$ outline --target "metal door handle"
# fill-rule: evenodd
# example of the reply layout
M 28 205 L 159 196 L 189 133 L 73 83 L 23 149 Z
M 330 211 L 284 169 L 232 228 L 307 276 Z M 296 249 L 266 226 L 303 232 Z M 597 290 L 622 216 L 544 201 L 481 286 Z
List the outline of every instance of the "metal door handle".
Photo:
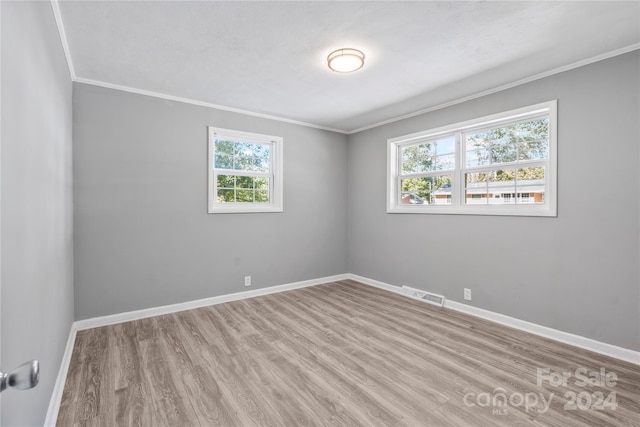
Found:
M 0 393 L 9 387 L 23 390 L 33 388 L 39 383 L 39 364 L 38 360 L 32 360 L 19 366 L 9 373 L 0 372 Z

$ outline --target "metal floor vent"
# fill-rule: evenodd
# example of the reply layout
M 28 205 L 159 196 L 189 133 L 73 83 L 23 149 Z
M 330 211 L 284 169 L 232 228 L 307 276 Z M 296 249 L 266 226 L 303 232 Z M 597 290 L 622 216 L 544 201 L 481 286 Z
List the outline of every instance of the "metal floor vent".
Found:
M 444 306 L 445 298 L 444 296 L 424 291 L 406 286 L 402 286 L 401 290 L 402 294 L 415 299 L 419 300 L 435 305 L 442 307 Z

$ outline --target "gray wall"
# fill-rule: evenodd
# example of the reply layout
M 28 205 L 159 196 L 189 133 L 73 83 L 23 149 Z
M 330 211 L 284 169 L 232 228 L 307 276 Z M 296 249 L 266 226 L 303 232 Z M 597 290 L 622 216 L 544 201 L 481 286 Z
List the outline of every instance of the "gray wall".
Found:
M 639 92 L 639 52 L 630 53 L 447 108 L 350 136 L 348 149 L 349 215 L 348 267 L 350 272 L 396 285 L 408 285 L 442 294 L 453 300 L 462 301 L 464 287 L 472 288 L 472 305 L 539 324 L 631 349 L 640 350 L 639 205 Z M 545 101 L 558 98 L 559 197 L 557 218 L 398 214 L 386 214 L 386 139 Z
M 82 319 L 333 275 L 347 272 L 346 163 L 346 136 L 325 131 L 82 84 L 75 84 L 74 91 L 75 303 L 76 319 Z M 284 140 L 284 213 L 238 214 L 207 214 L 207 129 L 209 125 L 238 130 L 282 136 Z M 252 288 L 244 288 L 244 275 L 252 275 Z
M 9 390 L 2 393 L 2 412 L 0 422 L 1 426 L 37 426 L 43 423 L 73 318 L 72 211 L 72 84 L 49 2 L 2 2 L 1 9 L 2 136 L 1 195 L 2 199 L 1 226 L 2 273 L 1 328 L 2 368 L 10 369 L 27 360 L 38 358 L 41 364 L 41 381 L 35 389 L 24 391 Z

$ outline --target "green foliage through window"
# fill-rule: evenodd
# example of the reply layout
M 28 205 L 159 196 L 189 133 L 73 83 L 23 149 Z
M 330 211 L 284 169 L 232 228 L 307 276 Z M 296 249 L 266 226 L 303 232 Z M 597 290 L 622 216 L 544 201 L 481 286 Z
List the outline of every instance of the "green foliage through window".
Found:
M 237 175 L 227 175 L 217 174 L 217 201 L 220 203 L 269 203 L 269 198 L 270 177 L 256 177 Z
M 466 166 L 471 167 L 495 164 L 548 158 L 549 143 L 548 134 L 548 118 L 531 120 L 511 125 L 465 134 L 466 152 Z
M 556 143 L 555 138 L 556 116 L 556 101 L 546 103 L 485 117 L 388 140 L 389 148 L 389 187 L 387 208 L 389 212 L 477 213 L 481 214 L 495 212 L 500 215 L 510 214 L 551 216 L 555 214 L 555 194 L 556 186 Z M 531 210 L 508 207 L 492 209 L 463 207 L 467 205 L 513 205 L 530 204 Z M 419 205 L 441 205 L 430 207 L 419 208 Z
M 222 169 L 228 173 L 217 173 L 216 177 L 217 203 L 270 203 L 270 166 L 271 146 L 267 144 L 244 142 L 217 138 L 214 142 L 215 154 L 215 169 Z
M 250 143 L 215 139 L 215 168 L 234 170 L 252 171 L 270 173 L 270 155 L 271 147 L 267 144 Z

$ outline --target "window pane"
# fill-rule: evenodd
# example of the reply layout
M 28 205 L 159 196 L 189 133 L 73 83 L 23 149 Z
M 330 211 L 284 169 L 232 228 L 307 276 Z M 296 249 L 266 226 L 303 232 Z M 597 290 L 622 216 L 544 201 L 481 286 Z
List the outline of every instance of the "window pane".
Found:
M 252 189 L 254 188 L 254 179 L 253 177 L 243 176 L 237 176 L 236 178 L 236 182 L 237 188 Z
M 538 186 L 524 186 L 518 188 L 519 192 L 515 203 L 522 204 L 543 204 L 545 198 L 544 187 Z
M 487 138 L 490 140 L 490 145 L 505 145 L 516 144 L 517 140 L 517 135 L 516 126 L 515 125 L 511 126 L 507 126 L 496 128 L 486 131 Z
M 234 191 L 235 190 L 231 190 L 223 189 L 222 190 L 218 190 L 217 198 L 217 202 L 220 203 L 231 203 L 235 202 Z
M 429 143 L 420 144 L 418 147 L 418 153 L 419 155 L 424 157 L 428 157 L 432 156 L 436 154 L 435 148 L 436 150 L 436 148 L 434 143 L 429 142 Z
M 518 136 L 518 140 L 521 142 L 528 142 L 535 141 L 548 140 L 548 118 L 542 118 L 544 119 L 539 119 L 520 123 L 516 125 L 516 129 Z
M 467 183 L 467 187 L 468 185 L 469 184 L 473 184 L 487 181 L 487 173 L 485 172 L 477 172 L 475 173 L 467 173 L 465 179 Z
M 455 151 L 455 138 L 452 136 L 447 138 L 438 140 L 437 143 L 437 153 L 438 155 L 454 153 Z
M 252 171 L 253 169 L 253 157 L 234 157 L 234 160 L 233 169 L 238 170 L 245 170 Z
M 546 140 L 538 140 L 527 142 L 520 143 L 518 147 L 518 160 L 528 160 L 545 159 L 549 157 L 548 149 L 549 143 L 548 139 Z
M 516 187 L 515 177 L 516 173 L 515 169 L 506 169 L 502 170 L 487 171 L 488 192 L 487 201 L 488 204 L 496 204 L 513 203 L 513 200 L 508 197 L 502 197 L 503 194 L 508 194 L 515 193 Z
M 486 132 L 478 132 L 465 135 L 466 147 L 466 151 L 479 150 L 488 149 L 490 141 L 488 136 Z
M 488 172 L 477 172 L 475 173 L 469 173 L 465 174 L 465 204 L 488 204 L 488 193 L 487 184 Z
M 517 160 L 517 133 L 515 125 L 513 126 L 509 126 L 496 128 L 486 131 L 486 135 L 490 142 L 489 149 L 491 159 L 491 163 L 499 163 L 512 162 Z
M 490 150 L 491 154 L 491 163 L 501 163 L 512 162 L 517 160 L 517 145 L 509 143 L 507 144 L 498 144 L 492 145 Z
M 531 167 L 529 168 L 521 168 L 517 170 L 517 188 L 518 194 L 516 198 L 516 203 L 523 204 L 540 204 L 544 203 L 545 183 L 545 171 L 544 167 Z
M 269 186 L 269 178 L 263 177 L 256 177 L 254 181 L 255 189 L 258 190 L 267 190 L 268 192 Z
M 269 186 L 270 178 L 265 177 L 238 176 L 221 174 L 217 176 L 217 185 L 218 189 L 217 198 L 218 202 L 223 203 L 235 203 L 233 202 L 250 203 L 254 202 L 268 203 L 270 191 Z M 254 196 L 254 189 L 257 189 Z
M 267 190 L 259 190 L 255 191 L 255 202 L 260 203 L 268 203 L 269 201 L 269 191 Z
M 215 156 L 215 167 L 217 168 L 228 169 L 232 169 L 233 167 L 233 157 L 225 155 L 217 154 Z
M 450 137 L 443 139 L 403 148 L 403 173 L 422 173 L 437 170 L 451 170 L 455 168 L 455 137 Z
M 254 200 L 253 193 L 255 192 L 252 190 L 237 190 L 236 193 L 236 201 L 242 203 L 252 203 Z
M 495 182 L 513 182 L 515 179 L 515 169 L 504 169 L 506 170 L 502 170 L 492 171 L 492 174 L 490 178 L 490 181 Z
M 430 157 L 422 157 L 422 156 L 418 158 L 417 165 L 417 172 L 428 172 L 434 170 L 434 158 Z
M 544 203 L 544 192 L 545 188 L 544 167 L 532 167 L 528 168 L 489 170 L 466 174 L 465 204 L 527 204 Z
M 270 151 L 271 147 L 269 145 L 265 144 L 254 144 L 254 146 L 253 153 L 255 157 L 263 159 L 268 159 L 270 156 Z
M 436 165 L 435 169 L 438 170 L 453 170 L 455 167 L 455 155 L 453 154 L 447 154 L 449 155 L 444 155 L 436 157 Z
M 424 200 L 420 198 L 416 195 L 413 193 L 401 193 L 401 202 L 399 203 L 406 205 L 420 205 L 424 204 Z
M 435 176 L 418 178 L 406 180 L 402 180 L 401 204 L 410 205 L 426 205 L 451 204 L 452 200 L 451 189 L 452 175 L 443 175 L 441 176 Z
M 541 181 L 544 183 L 545 176 L 545 172 L 544 167 L 540 166 L 539 167 L 519 168 L 517 174 L 517 178 L 520 185 L 530 185 L 535 183 L 525 181 Z
M 518 161 L 548 158 L 549 143 L 548 136 L 548 118 L 523 122 L 512 125 L 499 127 L 479 132 L 465 134 L 467 157 L 467 166 L 479 166 L 487 164 L 495 164 Z
M 408 146 L 402 148 L 402 158 L 403 162 L 409 161 L 417 158 L 418 156 L 418 146 Z
M 268 173 L 270 170 L 271 158 L 270 160 L 271 150 L 271 146 L 267 144 L 258 144 L 234 141 L 220 141 L 216 140 L 215 168 L 231 169 L 238 170 L 255 171 Z
M 215 152 L 218 154 L 223 154 L 231 156 L 233 155 L 234 148 L 234 144 L 232 141 L 224 140 L 215 140 Z
M 401 152 L 402 150 L 401 158 L 402 156 L 402 169 L 401 167 L 403 173 L 413 173 L 417 172 L 418 150 L 418 146 L 410 146 L 408 147 L 402 147 Z
M 217 186 L 219 189 L 222 188 L 228 188 L 233 189 L 235 186 L 235 177 L 231 175 L 218 175 L 217 178 Z
M 251 170 L 262 172 L 269 172 L 269 160 L 267 157 L 266 159 L 259 157 L 254 157 L 253 164 L 253 169 Z
M 406 191 L 416 191 L 417 189 L 417 181 L 414 177 L 413 179 L 405 179 L 401 180 L 401 189 L 403 192 Z
M 253 156 L 253 154 L 254 144 L 242 142 L 235 142 L 234 149 L 235 149 L 234 154 L 236 156 L 241 156 L 248 157 Z
M 490 159 L 489 150 L 483 150 L 479 150 L 467 151 L 466 156 L 466 163 L 468 167 L 480 166 L 484 165 L 488 165 Z
M 425 177 L 417 179 L 417 188 L 416 195 L 424 200 L 424 204 L 434 205 L 441 204 L 451 204 L 452 176 L 450 175 L 442 175 L 438 176 Z
M 434 189 L 433 177 L 425 177 L 416 179 L 416 194 L 426 202 L 423 204 L 428 204 L 431 194 Z

